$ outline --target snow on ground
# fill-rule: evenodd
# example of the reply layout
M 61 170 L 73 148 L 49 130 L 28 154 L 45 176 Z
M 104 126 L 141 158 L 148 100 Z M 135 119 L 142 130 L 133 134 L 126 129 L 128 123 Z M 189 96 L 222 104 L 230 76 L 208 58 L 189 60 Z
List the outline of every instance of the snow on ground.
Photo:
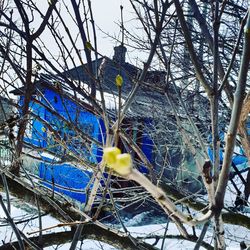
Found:
M 16 224 L 19 229 L 20 230 L 24 233 L 26 234 L 38 229 L 38 224 L 39 226 L 37 215 L 37 210 L 33 207 L 27 204 L 20 202 L 21 201 L 12 197 L 11 198 L 11 204 L 12 202 L 16 205 L 15 206 L 11 206 L 11 216 L 14 222 L 19 222 L 20 220 L 24 223 Z M 4 242 L 9 243 L 7 242 L 15 241 L 16 239 L 15 235 L 11 227 L 7 226 L 5 218 L 6 218 L 5 214 L 1 206 L 0 209 L 0 244 Z M 54 219 L 54 218 L 48 215 L 44 216 L 42 216 L 42 221 L 43 227 L 49 227 L 55 225 L 59 223 L 58 220 Z M 2 192 L 1 194 L 4 199 L 4 195 Z
M 156 235 L 163 236 L 166 228 L 167 223 L 162 223 L 162 219 L 155 217 L 153 221 L 151 218 L 151 224 L 141 226 L 137 226 L 148 220 L 149 213 L 145 212 L 128 219 L 125 223 L 126 227 L 133 237 L 147 237 Z M 227 225 L 226 230 L 228 249 L 233 250 L 239 249 L 239 242 L 243 240 L 250 245 L 250 239 L 247 238 L 249 231 L 242 227 Z M 11 207 L 11 213 L 15 222 L 21 218 L 24 220 L 35 216 L 36 212 L 33 208 L 27 205 L 23 206 L 21 203 L 16 205 L 20 207 Z M 195 244 L 191 242 L 183 240 L 166 239 L 164 245 L 163 249 L 184 250 L 193 249 Z M 99 241 L 85 240 L 78 244 L 78 249 L 87 250 L 95 250 L 99 249 L 108 250 L 115 250 L 115 248 Z M 2 224 L 0 232 L 0 241 L 10 242 L 9 240 L 15 241 L 15 236 L 9 226 L 3 226 L 3 218 L 5 217 L 1 208 L 0 210 L 0 219 Z M 38 227 L 38 220 L 34 219 L 28 223 L 26 222 L 18 225 L 18 228 L 22 230 L 25 233 L 35 231 Z M 57 220 L 48 215 L 42 217 L 43 225 L 45 227 L 49 227 L 59 223 Z M 169 222 L 168 229 L 168 235 L 177 235 L 179 234 L 175 224 Z M 53 246 L 45 248 L 47 250 L 58 249 L 63 250 L 67 250 L 70 248 L 70 244 L 65 244 L 61 246 Z M 212 229 L 211 227 L 205 238 L 208 243 L 212 243 Z M 57 228 L 55 231 L 69 230 L 69 228 L 65 227 L 63 228 Z M 162 240 L 160 240 L 156 246 L 160 249 L 162 244 Z M 156 241 L 153 239 L 148 239 L 147 242 L 152 244 Z M 198 236 L 201 230 L 196 230 Z M 51 230 L 43 233 L 50 233 L 53 230 Z M 187 229 L 191 232 L 191 228 Z
M 132 218 L 124 218 L 125 225 L 133 237 L 146 237 L 157 235 L 161 236 L 164 235 L 167 223 L 166 218 L 154 216 L 149 212 L 143 212 L 143 213 L 136 215 Z M 16 205 L 11 207 L 11 215 L 14 221 L 24 220 L 25 222 L 17 225 L 20 230 L 25 233 L 34 231 L 38 229 L 38 218 L 28 221 L 26 221 L 30 218 L 38 216 L 35 208 L 27 204 L 24 204 L 11 196 L 12 202 Z M 240 249 L 238 242 L 245 241 L 245 243 L 250 245 L 250 231 L 240 226 L 228 225 L 228 223 L 225 227 L 226 242 L 229 250 L 236 250 Z M 4 221 L 5 216 L 1 207 L 0 210 L 0 244 L 3 242 L 15 241 L 15 236 L 10 226 L 6 226 L 5 219 Z M 191 242 L 183 240 L 165 239 L 164 247 L 162 249 L 181 250 L 193 249 L 195 244 Z M 96 250 L 100 249 L 107 250 L 115 250 L 115 248 L 99 241 L 85 240 L 78 244 L 78 249 L 87 250 Z M 233 206 L 236 196 L 236 194 L 231 183 L 229 183 L 225 199 L 225 203 L 229 206 Z M 60 222 L 48 215 L 42 217 L 43 227 L 48 227 L 56 225 Z M 167 234 L 170 235 L 178 235 L 179 233 L 174 223 L 169 223 Z M 52 246 L 43 249 L 50 250 L 54 249 L 67 250 L 70 248 L 70 244 L 65 244 L 61 246 Z M 212 229 L 210 226 L 205 238 L 205 241 L 212 244 L 213 240 Z M 69 230 L 69 227 L 60 228 L 54 229 L 53 232 L 57 232 L 67 230 Z M 242 182 L 236 178 L 233 179 L 237 185 L 241 190 Z M 156 240 L 152 238 L 145 241 L 153 245 Z M 156 246 L 160 249 L 162 245 L 162 240 L 159 240 Z M 202 228 L 202 224 L 196 231 L 197 235 L 199 235 Z M 115 227 L 122 230 L 120 226 L 115 225 Z M 188 228 L 188 232 L 192 233 L 192 229 Z M 46 233 L 52 232 L 52 230 L 43 232 Z M 249 211 L 245 210 L 245 216 Z M 2 193 L 1 193 L 4 198 L 6 196 Z
M 160 235 L 158 236 L 164 235 L 165 229 L 167 224 L 165 223 L 163 224 L 154 224 L 136 227 L 136 226 L 131 227 L 127 227 L 128 231 L 130 232 L 132 236 L 137 237 L 141 237 L 153 235 Z M 194 250 L 195 243 L 184 240 L 165 239 L 164 247 L 162 249 L 169 250 Z M 118 250 L 118 249 L 101 242 L 90 240 L 84 240 L 83 242 L 78 244 L 78 249 L 85 250 L 96 250 L 100 249 L 107 250 Z M 247 238 L 249 231 L 241 227 L 237 227 L 237 232 L 239 243 L 229 239 L 227 239 L 227 250 L 240 250 L 239 242 L 244 239 L 246 243 L 250 244 L 250 239 Z M 169 222 L 168 229 L 168 235 L 177 235 L 179 234 L 175 224 Z M 206 242 L 212 243 L 212 234 L 210 230 L 205 238 Z M 67 250 L 70 248 L 70 244 L 66 244 L 56 249 Z M 230 231 L 231 233 L 235 232 L 234 228 L 228 225 L 226 231 Z M 160 249 L 162 245 L 162 240 L 159 240 L 158 244 L 154 246 Z M 145 241 L 150 244 L 152 244 L 156 241 L 154 239 L 150 239 Z M 55 247 L 49 247 L 45 250 L 50 250 L 55 249 Z M 196 230 L 197 233 L 199 236 L 200 230 Z M 201 250 L 206 248 L 200 247 Z M 236 237 L 233 234 L 232 237 Z M 133 219 L 130 220 L 133 221 Z

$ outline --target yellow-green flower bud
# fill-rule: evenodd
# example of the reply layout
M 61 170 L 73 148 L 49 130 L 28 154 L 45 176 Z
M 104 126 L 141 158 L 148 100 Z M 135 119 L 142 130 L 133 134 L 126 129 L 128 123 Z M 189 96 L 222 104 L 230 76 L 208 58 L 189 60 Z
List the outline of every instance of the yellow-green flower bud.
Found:
M 104 161 L 107 165 L 109 167 L 119 174 L 119 175 L 124 176 L 128 175 L 131 171 L 132 167 L 132 162 L 131 155 L 127 153 L 121 154 L 121 150 L 119 148 L 115 147 L 109 147 L 103 149 L 103 159 Z
M 93 48 L 90 42 L 88 41 L 86 41 L 85 45 L 88 50 L 93 50 Z
M 131 171 L 132 167 L 132 164 L 131 155 L 127 153 L 123 153 L 125 154 L 120 154 L 116 156 L 116 163 L 114 167 L 113 168 L 116 172 L 122 176 L 128 175 Z
M 123 78 L 119 73 L 116 77 L 115 81 L 117 86 L 120 87 L 122 86 L 123 82 Z
M 108 166 L 108 167 L 113 168 L 116 163 L 116 159 L 117 155 L 121 154 L 121 150 L 119 148 L 115 147 L 108 147 L 103 149 L 103 158 L 105 162 Z

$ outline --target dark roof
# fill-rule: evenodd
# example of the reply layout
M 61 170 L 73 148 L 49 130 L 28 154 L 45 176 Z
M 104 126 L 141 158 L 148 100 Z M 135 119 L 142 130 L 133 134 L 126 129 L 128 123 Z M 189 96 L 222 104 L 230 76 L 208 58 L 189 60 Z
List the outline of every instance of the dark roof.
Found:
M 141 71 L 142 70 L 133 65 L 126 62 L 120 65 L 114 61 L 106 57 L 101 58 L 93 61 L 92 64 L 93 69 L 97 70 L 98 74 L 101 78 L 102 86 L 103 91 L 110 93 L 117 94 L 118 90 L 115 84 L 115 79 L 118 74 L 122 75 L 124 82 L 122 89 L 123 95 L 127 96 L 132 89 L 134 85 L 134 80 L 137 79 Z M 63 72 L 65 76 L 73 80 L 80 81 L 88 84 L 90 81 L 90 77 L 84 68 L 86 65 L 83 66 L 79 66 L 70 70 Z M 166 72 L 162 71 L 149 71 L 146 75 L 145 82 L 152 84 L 154 84 L 158 87 L 164 85 Z
M 166 88 L 165 83 L 166 71 L 153 71 L 148 71 L 145 78 L 144 82 L 140 84 L 140 86 L 135 98 L 128 112 L 128 116 L 143 117 L 156 117 L 163 114 L 172 113 L 168 103 L 164 94 Z M 106 57 L 102 57 L 97 60 L 92 61 L 92 67 L 95 71 L 94 73 L 100 77 L 100 85 L 96 84 L 97 91 L 101 89 L 105 92 L 118 96 L 118 89 L 115 83 L 115 79 L 118 74 L 122 75 L 124 82 L 122 88 L 122 98 L 126 99 L 135 85 L 135 82 L 138 78 L 142 70 L 134 65 L 125 62 L 124 57 L 122 62 L 118 63 L 116 61 Z M 75 94 L 64 79 L 68 79 L 75 82 L 79 82 L 79 87 L 81 83 L 83 83 L 90 86 L 91 78 L 87 71 L 87 64 L 79 66 L 66 71 L 62 72 L 60 76 L 56 75 L 40 74 L 40 80 L 36 82 L 36 89 L 51 88 L 55 88 L 59 81 L 62 91 L 69 93 L 73 97 Z M 169 84 L 168 91 L 171 95 L 174 101 L 178 106 L 177 95 L 172 84 Z M 13 90 L 12 93 L 19 95 L 24 93 L 24 88 Z
M 97 69 L 101 80 L 101 87 L 103 91 L 116 95 L 118 95 L 118 89 L 115 83 L 115 79 L 118 74 L 122 75 L 124 82 L 122 86 L 122 96 L 125 100 L 133 88 L 137 79 L 140 74 L 141 70 L 137 67 L 126 62 L 120 65 L 114 61 L 106 57 L 104 57 L 92 62 L 93 69 Z M 166 72 L 162 71 L 148 71 L 146 75 L 145 80 L 141 85 L 134 102 L 136 105 L 131 105 L 130 111 L 136 116 L 152 116 L 152 108 L 156 106 L 162 106 L 166 107 L 167 103 L 163 93 L 163 89 L 165 81 Z M 64 75 L 72 80 L 83 82 L 88 84 L 90 82 L 90 78 L 83 66 L 79 66 L 70 70 L 63 72 Z M 161 88 L 161 91 L 152 91 L 152 87 L 158 88 L 158 90 Z M 98 84 L 96 89 L 99 89 Z

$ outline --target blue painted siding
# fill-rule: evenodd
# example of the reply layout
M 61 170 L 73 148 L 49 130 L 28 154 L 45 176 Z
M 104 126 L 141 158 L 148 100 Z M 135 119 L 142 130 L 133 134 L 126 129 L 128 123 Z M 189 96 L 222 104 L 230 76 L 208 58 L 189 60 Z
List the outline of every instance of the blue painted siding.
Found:
M 236 166 L 239 165 L 243 164 L 247 162 L 247 160 L 246 156 L 245 156 L 242 148 L 240 148 L 240 152 L 239 154 L 235 153 L 233 154 L 232 159 L 232 164 L 233 162 Z M 213 151 L 211 147 L 212 146 L 208 146 L 207 153 L 208 151 L 208 155 L 211 161 L 213 161 Z M 219 153 L 220 160 L 220 164 L 222 164 L 224 156 L 224 152 L 223 148 L 220 148 Z M 225 139 L 224 134 L 223 132 L 220 132 L 220 139 L 223 143 Z M 209 139 L 210 143 L 212 140 L 212 135 L 210 135 L 208 139 Z
M 69 164 L 56 164 L 54 159 L 44 158 L 45 161 L 40 163 L 39 168 L 39 177 L 43 180 L 43 184 L 49 187 L 52 187 L 52 182 L 60 186 L 54 187 L 55 191 L 65 194 L 81 202 L 86 202 L 86 196 L 85 189 L 89 182 L 92 175 L 91 171 L 83 171 Z M 71 100 L 62 97 L 57 93 L 50 89 L 45 89 L 43 92 L 44 96 L 53 108 L 57 112 L 68 121 L 71 121 L 75 124 L 85 133 L 97 140 L 101 141 L 103 137 L 100 135 L 100 131 L 104 132 L 104 126 L 101 120 L 91 113 L 79 107 Z M 91 145 L 90 153 L 77 137 L 76 133 L 71 130 L 64 121 L 51 113 L 42 106 L 34 102 L 30 102 L 30 109 L 34 113 L 46 121 L 68 141 L 68 148 L 74 154 L 84 158 L 91 163 L 96 163 L 101 160 L 102 150 L 95 145 Z M 25 141 L 35 146 L 43 147 L 57 153 L 63 153 L 63 148 L 55 142 L 53 136 L 45 129 L 46 127 L 40 120 L 33 118 L 30 125 L 30 129 L 25 136 Z M 21 95 L 19 102 L 22 106 L 24 98 Z M 45 100 L 41 98 L 41 102 L 47 105 Z
M 39 170 L 39 177 L 43 180 L 43 184 L 49 187 L 53 187 L 55 191 L 65 194 L 81 202 L 86 202 L 86 196 L 85 189 L 91 179 L 92 173 L 88 171 L 83 171 L 69 164 L 57 164 L 54 159 L 43 158 L 45 161 L 40 163 Z M 101 143 L 105 142 L 106 138 L 105 128 L 103 120 L 95 116 L 95 115 L 79 106 L 71 100 L 62 97 L 57 93 L 51 89 L 48 88 L 43 91 L 44 96 L 57 113 L 59 113 L 65 120 L 70 121 L 88 135 Z M 42 106 L 34 102 L 31 102 L 30 107 L 35 114 L 49 123 L 61 136 L 63 138 L 67 140 L 67 150 L 69 150 L 80 158 L 84 158 L 89 162 L 94 164 L 100 162 L 102 159 L 102 148 L 94 144 L 90 145 L 90 151 L 77 137 L 78 135 L 71 129 L 67 125 L 67 123 Z M 56 154 L 59 152 L 63 154 L 65 149 L 55 141 L 53 135 L 47 130 L 45 125 L 39 119 L 32 119 L 32 130 L 29 136 L 28 133 L 25 138 L 26 142 L 36 146 L 43 147 L 50 150 Z M 152 141 L 148 135 L 143 132 L 141 140 L 142 145 L 141 148 L 144 153 L 151 162 L 153 161 L 152 153 L 153 145 Z M 145 166 L 140 166 L 140 171 L 147 173 L 147 170 Z M 20 105 L 24 101 L 22 96 L 20 99 Z M 41 102 L 47 105 L 45 100 L 41 98 Z M 57 184 L 54 187 L 51 183 Z M 149 121 L 146 122 L 149 126 Z
M 87 195 L 86 192 L 86 188 L 91 178 L 92 173 L 88 171 L 82 171 L 75 167 L 68 164 L 59 164 L 61 165 L 47 164 L 43 162 L 40 165 L 40 179 L 44 180 L 43 184 L 48 187 L 52 188 L 56 191 L 64 194 L 82 203 L 85 203 Z M 59 184 L 54 186 L 52 183 Z
M 25 138 L 24 136 L 24 141 L 32 145 L 40 147 L 46 147 L 45 142 L 43 138 L 47 137 L 46 136 L 46 132 L 45 134 L 42 130 L 43 125 L 40 121 L 35 118 L 29 120 L 28 128 L 26 131 Z M 42 118 L 44 118 L 44 113 L 45 111 L 43 107 L 32 101 L 30 103 L 30 110 L 37 115 Z M 19 105 L 22 106 L 24 101 L 24 98 L 25 97 L 21 96 L 19 101 Z M 20 113 L 22 113 L 22 112 L 20 108 Z
M 62 99 L 59 94 L 56 93 L 52 90 L 46 88 L 44 95 L 53 107 L 65 120 L 70 121 L 75 124 L 85 133 L 97 140 L 99 135 L 99 124 L 98 126 L 99 119 L 89 112 L 79 107 L 72 101 L 68 99 L 64 98 Z M 60 119 L 47 110 L 44 110 L 44 119 L 50 123 L 53 128 L 60 133 L 61 137 L 65 138 L 68 142 L 68 148 L 75 154 L 80 156 L 84 156 L 89 162 L 96 163 L 97 161 L 96 157 L 97 153 L 97 145 L 91 145 L 91 152 L 88 151 L 85 146 L 80 144 L 76 133 L 68 127 L 66 122 Z M 44 146 L 49 147 L 53 152 L 60 151 L 60 152 L 64 149 L 60 146 L 56 146 L 56 143 L 51 135 L 50 138 L 48 133 L 44 142 Z M 39 126 L 33 128 L 39 130 Z M 40 125 L 39 124 L 34 125 Z
M 83 171 L 69 164 L 60 164 L 40 163 L 39 176 L 45 180 L 59 185 L 62 187 L 55 187 L 54 190 L 65 194 L 81 202 L 86 202 L 86 194 L 84 191 L 90 180 L 92 173 L 88 171 Z M 99 119 L 91 113 L 79 107 L 71 100 L 64 98 L 62 99 L 60 95 L 52 90 L 46 88 L 44 95 L 46 98 L 57 112 L 68 121 L 70 121 L 75 124 L 85 133 L 97 140 L 99 139 L 100 130 L 99 127 Z M 54 129 L 58 131 L 63 138 L 67 140 L 67 148 L 74 154 L 84 158 L 91 163 L 97 163 L 98 160 L 102 160 L 98 156 L 98 149 L 97 145 L 92 144 L 89 151 L 77 137 L 77 134 L 67 126 L 65 122 L 57 117 L 47 110 L 44 110 L 44 118 Z M 56 153 L 57 152 L 63 152 L 64 149 L 54 141 L 53 137 L 45 133 L 46 135 L 43 145 Z M 40 126 L 39 123 L 33 128 L 38 130 Z M 74 189 L 74 191 L 70 191 L 69 188 Z M 45 185 L 52 186 L 47 184 Z

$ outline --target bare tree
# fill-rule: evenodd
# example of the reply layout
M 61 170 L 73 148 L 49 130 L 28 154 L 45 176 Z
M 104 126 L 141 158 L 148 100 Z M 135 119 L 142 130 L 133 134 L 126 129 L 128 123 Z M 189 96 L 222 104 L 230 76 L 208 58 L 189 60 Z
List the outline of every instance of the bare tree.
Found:
M 27 246 L 36 249 L 56 244 L 71 243 L 70 249 L 75 249 L 78 242 L 87 239 L 96 239 L 122 249 L 155 249 L 154 245 L 147 244 L 145 239 L 132 237 L 125 225 L 122 213 L 132 207 L 152 203 L 156 209 L 163 211 L 179 230 L 179 235 L 170 236 L 167 231 L 163 235 L 162 249 L 167 238 L 185 239 L 196 243 L 195 250 L 202 246 L 208 249 L 213 249 L 204 239 L 211 220 L 214 227 L 214 249 L 226 249 L 224 223 L 241 226 L 250 229 L 249 217 L 231 209 L 232 204 L 225 204 L 224 200 L 230 179 L 238 196 L 242 191 L 230 176 L 233 155 L 237 141 L 244 148 L 245 156 L 249 158 L 249 135 L 247 131 L 249 100 L 247 79 L 249 66 L 249 34 L 250 26 L 249 9 L 244 2 L 196 1 L 130 1 L 139 28 L 145 32 L 144 40 L 125 27 L 121 16 L 121 45 L 115 48 L 122 53 L 111 60 L 98 52 L 96 30 L 91 1 L 48 1 L 46 11 L 41 11 L 35 1 L 1 1 L 0 16 L 1 106 L 4 114 L 1 123 L 1 133 L 8 142 L 8 148 L 12 156 L 9 161 L 1 161 L 1 186 L 7 199 L 0 198 L 0 204 L 11 227 L 16 236 L 16 242 L 4 242 L 0 249 L 9 249 L 16 247 L 23 249 Z M 12 219 L 10 194 L 35 206 L 39 221 L 38 237 L 25 234 L 16 226 L 23 221 L 16 221 Z M 70 177 L 75 169 L 83 176 L 80 184 L 85 188 L 80 190 L 69 185 L 65 187 L 55 181 L 57 165 L 67 165 Z M 126 68 L 124 45 L 142 51 L 146 56 L 141 69 L 130 64 L 130 69 Z M 49 213 L 62 222 L 52 228 L 67 226 L 72 230 L 61 233 L 45 234 L 46 226 L 42 222 L 43 211 Z M 238 169 L 234 166 L 236 174 L 244 184 L 244 196 L 241 201 L 247 206 L 249 194 L 250 173 L 245 181 Z M 85 199 L 81 205 L 58 191 L 83 192 Z M 109 209 L 109 219 L 117 221 L 124 232 L 106 225 L 101 213 Z M 196 236 L 196 227 L 204 223 L 200 236 Z M 109 153 L 116 156 L 115 164 L 109 163 Z M 3 102 L 12 107 L 11 115 L 6 112 Z M 37 172 L 41 170 L 53 173 L 49 177 Z M 154 155 L 152 160 L 147 153 L 149 149 Z M 13 93 L 18 96 L 19 101 L 13 100 Z M 103 151 L 106 159 L 99 160 Z M 221 137 L 222 132 L 226 134 L 225 141 Z M 157 245 L 159 236 L 153 236 Z M 192 234 L 187 225 L 193 228 Z M 121 154 L 120 149 L 128 154 Z

